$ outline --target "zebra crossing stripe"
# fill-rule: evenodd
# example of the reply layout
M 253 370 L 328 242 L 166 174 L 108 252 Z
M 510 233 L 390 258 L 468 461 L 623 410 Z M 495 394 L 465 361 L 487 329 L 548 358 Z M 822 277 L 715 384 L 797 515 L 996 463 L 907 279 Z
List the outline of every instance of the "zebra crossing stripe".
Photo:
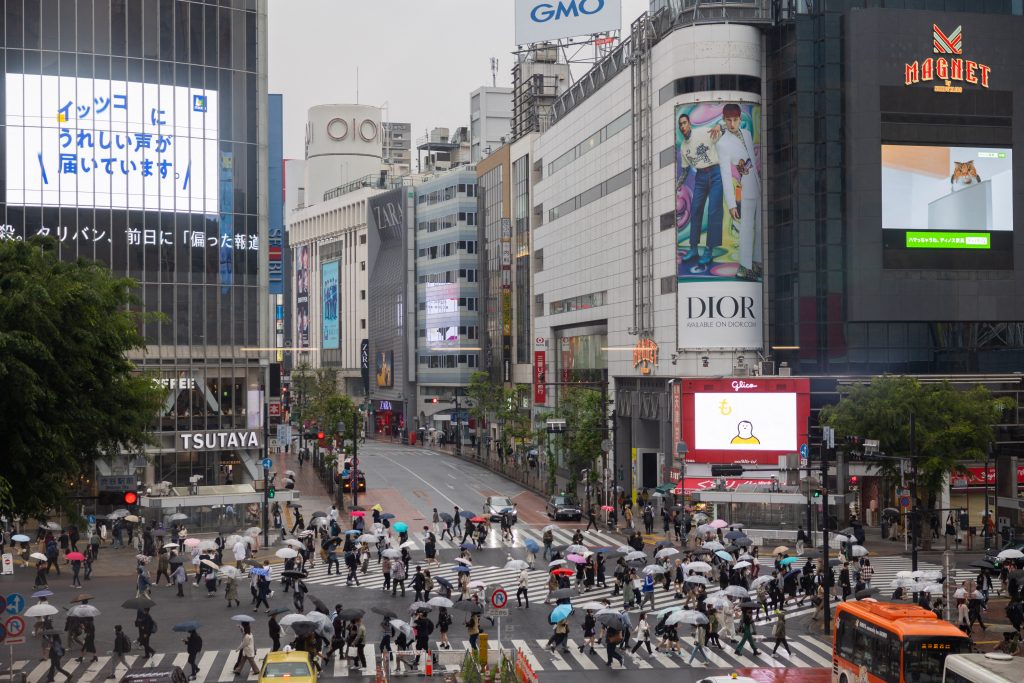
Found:
M 527 645 L 526 641 L 522 640 L 512 639 L 512 644 L 523 653 L 532 668 L 536 672 L 544 671 L 543 667 Z
M 567 646 L 570 655 L 580 666 L 583 670 L 593 670 L 598 668 L 588 656 L 579 650 L 583 646 L 583 640 L 578 644 L 571 639 L 567 639 Z
M 217 651 L 208 651 L 202 653 L 197 663 L 200 669 L 197 679 L 205 682 L 212 668 L 217 655 Z
M 809 642 L 819 644 L 817 640 L 813 638 L 808 641 L 796 640 L 792 640 L 788 641 L 792 649 L 802 653 L 810 660 L 813 666 L 823 666 L 821 667 L 831 666 L 831 647 L 829 649 L 827 658 L 806 643 Z
M 546 647 L 547 639 L 541 638 L 536 640 L 537 644 L 543 649 L 547 649 L 548 650 L 547 654 L 556 670 L 563 671 L 570 670 L 571 667 L 556 649 L 549 649 Z

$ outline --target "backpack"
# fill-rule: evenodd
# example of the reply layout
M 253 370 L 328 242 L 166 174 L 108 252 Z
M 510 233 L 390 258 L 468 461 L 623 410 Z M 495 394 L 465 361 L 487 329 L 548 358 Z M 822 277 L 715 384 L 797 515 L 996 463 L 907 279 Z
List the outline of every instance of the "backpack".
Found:
M 122 631 L 118 633 L 117 640 L 118 650 L 124 653 L 129 653 L 132 648 L 132 644 L 130 639 Z
M 406 569 L 404 563 L 399 560 L 395 560 L 392 566 L 393 575 L 395 579 L 400 580 L 404 580 L 406 576 Z

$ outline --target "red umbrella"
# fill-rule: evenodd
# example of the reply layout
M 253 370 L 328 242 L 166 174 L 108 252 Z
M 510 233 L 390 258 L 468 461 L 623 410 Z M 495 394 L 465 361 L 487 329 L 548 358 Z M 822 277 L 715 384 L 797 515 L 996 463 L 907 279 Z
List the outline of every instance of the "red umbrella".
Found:
M 83 561 L 87 558 L 80 552 L 70 552 L 65 555 L 67 560 L 72 560 Z
M 364 517 L 365 515 L 365 511 L 355 510 L 351 512 L 351 516 L 356 517 Z
M 471 523 L 483 523 L 487 521 L 484 517 L 477 516 L 470 519 Z
M 602 505 L 601 508 L 602 511 L 613 511 L 614 507 L 607 505 Z
M 564 568 L 560 568 L 552 571 L 551 573 L 557 576 L 572 576 L 575 572 L 572 570 Z

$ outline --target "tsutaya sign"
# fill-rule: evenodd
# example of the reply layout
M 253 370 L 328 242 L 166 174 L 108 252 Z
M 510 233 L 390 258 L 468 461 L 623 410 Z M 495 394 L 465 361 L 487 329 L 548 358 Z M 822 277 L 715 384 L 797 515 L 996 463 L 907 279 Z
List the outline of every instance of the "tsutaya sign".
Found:
M 216 430 L 178 434 L 181 449 L 187 451 L 202 451 L 240 449 L 257 449 L 262 447 L 261 430 L 232 430 L 222 431 Z
M 943 82 L 934 86 L 934 92 L 962 93 L 964 88 L 960 85 L 953 85 L 954 80 L 989 88 L 990 67 L 972 60 L 966 60 L 961 57 L 945 56 L 938 56 L 905 64 L 905 85 L 936 80 Z M 963 55 L 962 40 L 963 35 L 962 26 L 958 26 L 947 36 L 937 25 L 933 24 L 933 53 L 941 55 Z

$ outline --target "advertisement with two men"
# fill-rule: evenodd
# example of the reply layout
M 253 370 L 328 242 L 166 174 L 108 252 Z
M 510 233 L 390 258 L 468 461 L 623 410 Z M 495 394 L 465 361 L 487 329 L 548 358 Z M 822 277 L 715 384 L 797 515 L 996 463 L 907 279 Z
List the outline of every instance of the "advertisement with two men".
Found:
M 762 192 L 761 105 L 735 102 L 705 102 L 679 105 L 675 108 L 675 185 L 679 319 L 678 343 L 681 348 L 760 348 L 762 344 Z

